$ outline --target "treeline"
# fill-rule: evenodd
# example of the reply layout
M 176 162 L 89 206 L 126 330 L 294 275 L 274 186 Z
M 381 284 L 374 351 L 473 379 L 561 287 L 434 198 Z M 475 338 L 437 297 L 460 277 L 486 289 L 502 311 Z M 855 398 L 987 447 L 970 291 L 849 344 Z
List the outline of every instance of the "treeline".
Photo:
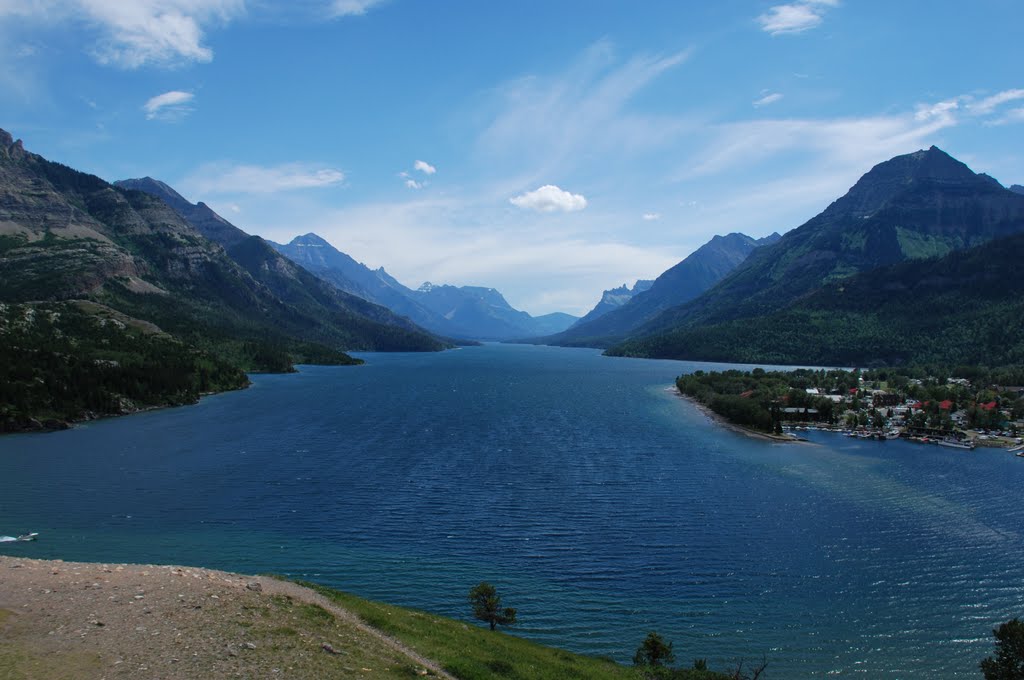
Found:
M 204 393 L 242 388 L 248 384 L 247 376 L 236 364 L 189 346 L 155 329 L 96 305 L 70 303 L 0 304 L 0 432 L 61 428 L 71 421 L 127 413 L 146 408 L 194 403 Z
M 698 401 L 732 423 L 766 432 L 781 432 L 781 408 L 816 409 L 818 419 L 830 422 L 835 418 L 835 406 L 830 399 L 808 394 L 806 390 L 810 386 L 825 390 L 844 389 L 857 385 L 857 375 L 843 370 L 819 371 L 799 369 L 792 372 L 768 371 L 758 368 L 749 372 L 734 370 L 719 372 L 698 371 L 677 377 L 676 385 L 681 393 Z

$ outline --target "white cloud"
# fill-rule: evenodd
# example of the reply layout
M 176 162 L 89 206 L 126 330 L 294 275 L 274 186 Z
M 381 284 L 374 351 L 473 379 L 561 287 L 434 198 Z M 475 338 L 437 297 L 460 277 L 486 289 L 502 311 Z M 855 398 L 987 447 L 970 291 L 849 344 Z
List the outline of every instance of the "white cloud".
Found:
M 148 120 L 163 120 L 167 121 L 178 120 L 193 110 L 190 104 L 194 98 L 194 94 L 182 91 L 170 91 L 150 98 L 142 107 Z
M 756 108 L 758 108 L 769 105 L 783 99 L 784 95 L 780 93 L 769 93 L 754 101 L 752 105 Z
M 656 221 L 661 219 L 661 213 L 644 213 L 641 218 L 645 221 Z
M 1014 123 L 1024 122 L 1024 107 L 1010 109 L 1002 116 L 996 119 L 986 122 L 986 125 L 993 126 L 997 126 Z
M 245 12 L 245 0 L 36 0 L 28 3 L 0 2 L 0 18 L 10 17 L 50 24 L 70 22 L 85 25 L 98 34 L 90 50 L 99 63 L 132 69 L 151 64 L 164 65 L 212 61 L 213 51 L 203 43 L 205 28 L 230 21 Z
M 646 115 L 626 110 L 632 98 L 656 79 L 687 60 L 692 51 L 687 50 L 667 55 L 640 55 L 620 64 L 609 41 L 600 41 L 587 49 L 568 69 L 552 77 L 528 76 L 507 83 L 496 91 L 499 98 L 483 116 L 490 116 L 490 122 L 477 139 L 477 152 L 481 162 L 491 168 L 496 162 L 513 172 L 530 173 L 524 180 L 531 183 L 553 175 L 561 175 L 564 167 L 577 165 L 583 156 L 612 152 L 618 156 L 663 148 L 690 125 L 686 120 L 660 115 Z
M 773 35 L 793 34 L 803 32 L 816 27 L 822 22 L 825 9 L 838 5 L 838 0 L 803 0 L 803 1 L 773 6 L 768 11 L 757 18 L 763 30 Z
M 954 118 L 954 113 L 960 108 L 959 97 L 952 99 L 930 104 L 919 104 L 916 108 L 915 115 L 915 119 L 919 121 L 929 121 L 934 120 L 952 122 Z
M 537 189 L 509 199 L 510 203 L 520 208 L 543 212 L 553 212 L 557 211 L 568 212 L 583 210 L 587 205 L 586 197 L 579 194 L 573 194 L 553 185 L 544 185 Z
M 428 175 L 432 175 L 436 173 L 436 168 L 428 163 L 424 161 L 420 160 L 416 160 L 414 164 L 414 169 Z
M 198 196 L 244 194 L 268 194 L 286 191 L 337 186 L 344 182 L 345 176 L 341 170 L 305 163 L 291 163 L 268 167 L 248 164 L 210 163 L 201 166 L 182 182 L 187 192 Z
M 407 188 L 418 190 L 424 188 L 425 184 L 410 178 L 411 179 L 406 179 L 405 184 Z
M 830 119 L 761 119 L 708 127 L 703 151 L 695 154 L 676 178 L 681 180 L 710 176 L 752 166 L 765 160 L 787 152 L 805 152 L 809 163 L 828 169 L 845 168 L 862 173 L 876 163 L 896 155 L 929 145 L 937 132 L 958 125 L 959 97 L 936 103 L 918 105 L 913 113 Z
M 331 5 L 331 15 L 335 17 L 350 16 L 360 16 L 365 15 L 367 11 L 376 6 L 383 4 L 387 0 L 334 0 Z
M 1024 99 L 1024 89 L 1013 89 L 1004 91 L 967 105 L 970 112 L 979 115 L 986 115 L 991 113 L 998 107 L 1007 102 Z

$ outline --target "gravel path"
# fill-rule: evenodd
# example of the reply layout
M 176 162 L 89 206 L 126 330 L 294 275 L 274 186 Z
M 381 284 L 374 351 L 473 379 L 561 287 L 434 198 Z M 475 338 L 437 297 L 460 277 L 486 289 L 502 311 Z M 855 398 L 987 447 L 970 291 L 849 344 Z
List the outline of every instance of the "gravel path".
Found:
M 329 677 L 392 678 L 418 676 L 453 678 L 433 662 L 362 622 L 358 617 L 318 593 L 294 583 L 190 567 L 117 564 L 74 563 L 0 556 L 0 679 L 156 678 L 179 680 L 198 678 L 318 678 Z

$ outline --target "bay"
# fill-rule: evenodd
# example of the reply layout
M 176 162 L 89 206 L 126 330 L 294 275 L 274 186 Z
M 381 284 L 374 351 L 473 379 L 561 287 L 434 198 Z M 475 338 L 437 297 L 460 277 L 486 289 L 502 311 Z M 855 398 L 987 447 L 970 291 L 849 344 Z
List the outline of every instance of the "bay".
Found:
M 468 619 L 467 591 L 481 580 L 491 581 L 520 617 L 515 633 L 538 641 L 626 662 L 649 630 L 674 641 L 680 661 L 706 656 L 712 668 L 767 658 L 770 678 L 810 678 L 833 675 L 891 678 L 978 677 L 977 662 L 991 651 L 991 627 L 1024 612 L 1023 461 L 1000 451 L 961 452 L 900 442 L 864 442 L 813 432 L 807 445 L 762 441 L 719 427 L 670 390 L 676 374 L 722 365 L 606 358 L 586 349 L 487 345 L 436 354 L 363 355 L 368 365 L 356 368 L 302 367 L 299 374 L 255 376 L 251 389 L 205 398 L 199 405 L 95 422 L 65 432 L 0 438 L 0 533 L 41 532 L 37 544 L 0 544 L 3 554 L 72 560 L 185 564 L 308 579 L 376 599 Z

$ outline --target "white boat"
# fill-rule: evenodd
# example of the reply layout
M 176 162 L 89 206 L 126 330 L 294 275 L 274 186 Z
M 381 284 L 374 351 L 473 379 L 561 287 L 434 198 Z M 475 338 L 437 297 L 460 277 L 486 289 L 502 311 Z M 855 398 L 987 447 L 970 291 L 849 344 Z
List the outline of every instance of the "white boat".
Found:
M 16 537 L 12 536 L 0 536 L 0 543 L 13 542 L 19 542 L 34 541 L 39 534 L 36 532 L 20 535 Z
M 952 448 L 967 450 L 972 450 L 976 447 L 972 441 L 960 440 L 954 438 L 948 437 L 940 440 L 937 443 L 941 446 Z
M 900 438 L 900 432 L 897 430 L 891 430 L 886 432 L 884 436 L 885 440 L 894 440 Z
M 1024 452 L 1024 444 L 1019 444 L 1008 449 L 1008 452 L 1013 453 L 1017 453 Z

